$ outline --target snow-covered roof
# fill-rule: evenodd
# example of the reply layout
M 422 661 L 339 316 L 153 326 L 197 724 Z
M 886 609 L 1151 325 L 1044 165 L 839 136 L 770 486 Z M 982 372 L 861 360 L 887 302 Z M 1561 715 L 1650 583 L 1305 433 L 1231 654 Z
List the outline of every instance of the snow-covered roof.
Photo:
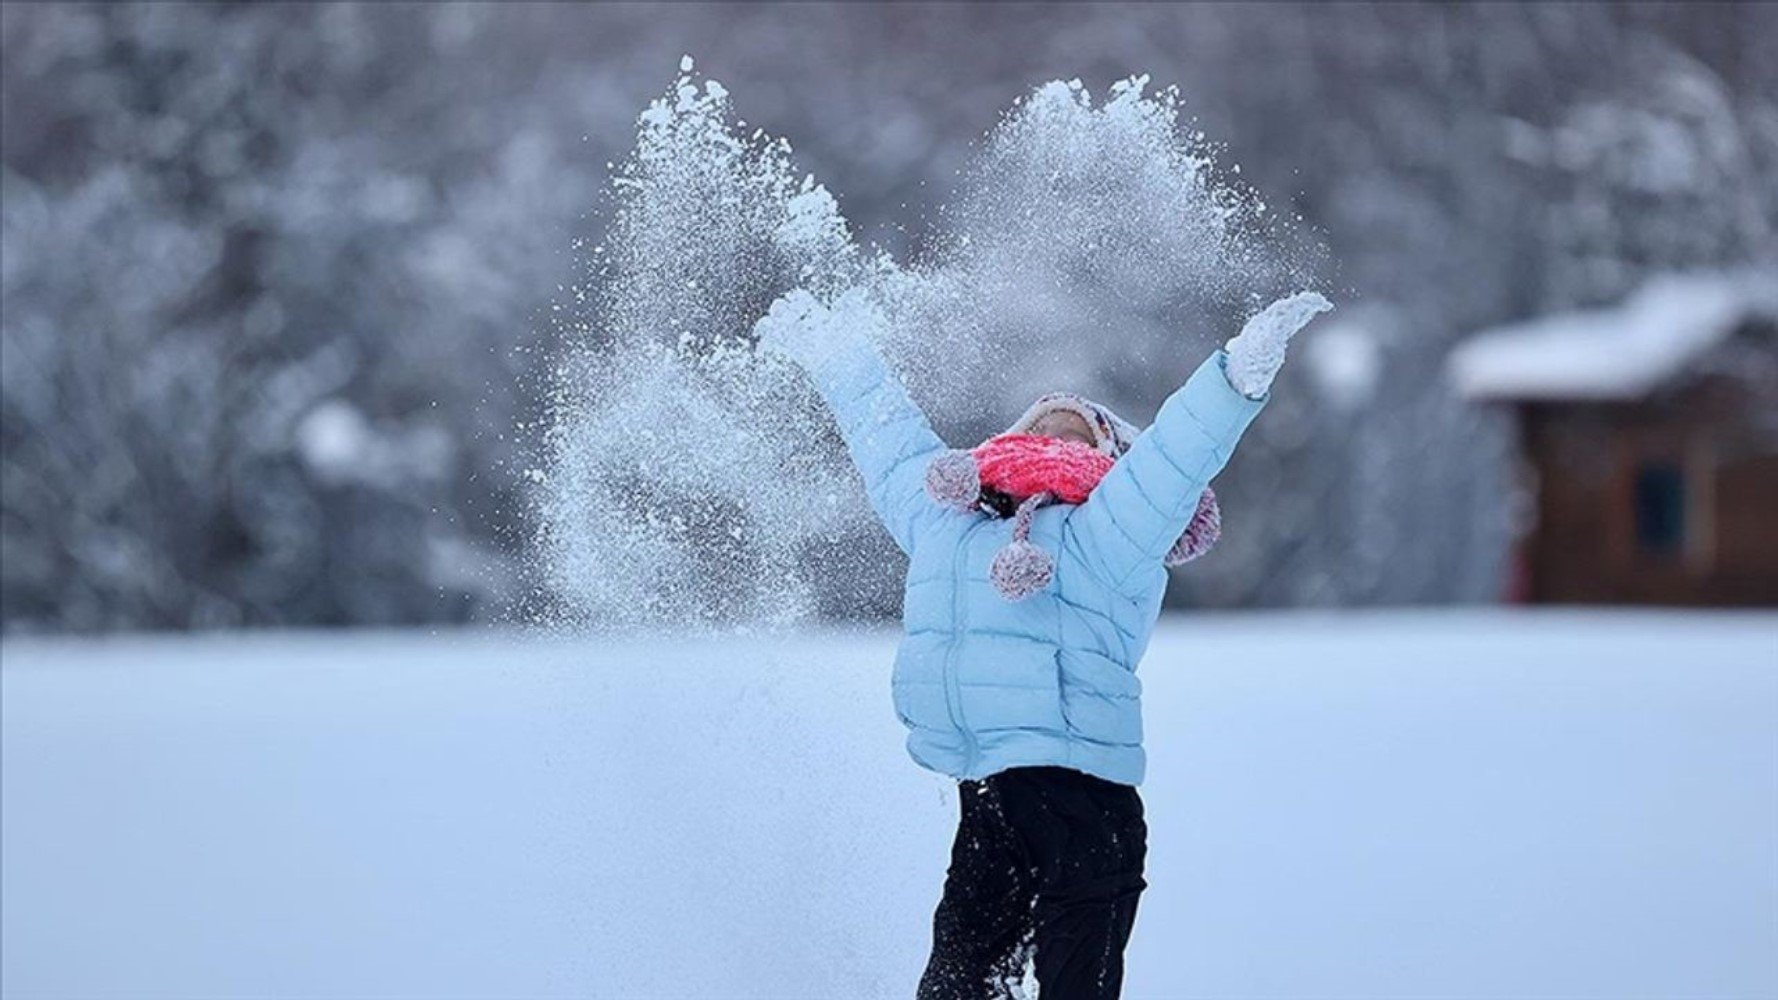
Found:
M 1670 274 L 1651 279 L 1620 304 L 1607 308 L 1556 314 L 1478 334 L 1458 346 L 1450 357 L 1449 370 L 1459 392 L 1470 399 L 1628 400 L 1642 397 L 1685 370 L 1690 364 L 1752 319 L 1778 317 L 1778 281 L 1768 274 L 1762 280 L 1748 274 Z

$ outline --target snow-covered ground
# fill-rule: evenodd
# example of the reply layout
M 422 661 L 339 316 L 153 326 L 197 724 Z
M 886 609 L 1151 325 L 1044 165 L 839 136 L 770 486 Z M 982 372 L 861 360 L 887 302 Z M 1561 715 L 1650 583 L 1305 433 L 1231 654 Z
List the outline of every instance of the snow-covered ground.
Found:
M 917 977 L 953 823 L 954 793 L 904 758 L 887 691 L 891 633 L 861 632 L 740 641 L 541 641 L 500 633 L 259 636 L 5 642 L 3 652 L 3 991 L 7 997 L 906 997 Z M 1146 661 L 1151 880 L 1130 952 L 1129 996 L 1217 998 L 1770 998 L 1778 995 L 1778 615 L 1467 612 L 1176 618 L 1163 626 Z

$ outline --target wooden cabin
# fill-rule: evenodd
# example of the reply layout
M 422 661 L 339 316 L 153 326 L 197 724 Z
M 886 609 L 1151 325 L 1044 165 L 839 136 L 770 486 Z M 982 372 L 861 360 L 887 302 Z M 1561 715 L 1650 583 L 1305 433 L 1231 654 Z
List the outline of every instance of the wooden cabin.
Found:
M 1518 545 L 1512 599 L 1544 603 L 1778 606 L 1778 276 L 1684 275 L 1656 279 L 1614 308 L 1557 315 L 1477 335 L 1453 352 L 1450 371 L 1461 394 L 1480 403 L 1512 407 L 1518 427 L 1526 524 Z

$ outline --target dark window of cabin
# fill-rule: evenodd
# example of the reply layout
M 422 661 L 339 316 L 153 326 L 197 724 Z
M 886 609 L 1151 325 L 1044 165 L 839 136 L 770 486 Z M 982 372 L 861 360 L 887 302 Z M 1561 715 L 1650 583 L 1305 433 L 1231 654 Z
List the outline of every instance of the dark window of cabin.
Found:
M 1635 476 L 1633 502 L 1637 545 L 1642 552 L 1658 555 L 1678 554 L 1684 544 L 1685 524 L 1685 487 L 1683 471 L 1676 462 L 1650 462 L 1639 467 Z

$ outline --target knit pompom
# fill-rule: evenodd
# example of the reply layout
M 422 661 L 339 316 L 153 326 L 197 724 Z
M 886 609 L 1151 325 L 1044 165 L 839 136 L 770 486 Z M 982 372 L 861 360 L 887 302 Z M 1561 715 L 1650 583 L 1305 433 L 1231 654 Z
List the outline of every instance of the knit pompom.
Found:
M 1023 600 L 1043 589 L 1052 579 L 1054 568 L 1053 558 L 1047 552 L 1028 541 L 1016 539 L 1001 549 L 996 555 L 990 567 L 990 579 L 1000 594 L 1009 601 Z
M 1163 559 L 1164 564 L 1169 567 L 1182 565 L 1196 559 L 1210 550 L 1220 538 L 1221 526 L 1220 508 L 1213 490 L 1206 487 L 1199 499 L 1195 513 L 1185 530 Z
M 966 511 L 972 508 L 979 498 L 981 485 L 976 460 L 970 452 L 952 449 L 934 458 L 927 467 L 925 475 L 925 487 L 930 497 L 939 504 L 960 511 Z

